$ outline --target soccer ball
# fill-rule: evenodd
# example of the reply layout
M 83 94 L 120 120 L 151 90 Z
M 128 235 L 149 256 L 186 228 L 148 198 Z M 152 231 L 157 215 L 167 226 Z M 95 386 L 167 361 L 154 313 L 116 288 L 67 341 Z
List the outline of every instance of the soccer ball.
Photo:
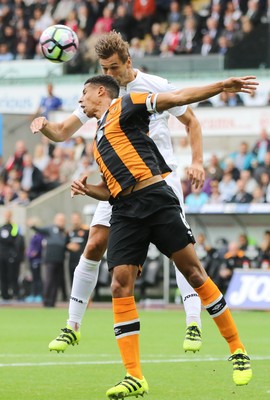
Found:
M 73 30 L 68 27 L 64 25 L 53 25 L 44 30 L 39 40 L 41 50 L 45 58 L 52 62 L 57 63 L 67 62 L 73 58 L 77 51 L 79 46 L 79 42 L 78 38 L 76 34 Z

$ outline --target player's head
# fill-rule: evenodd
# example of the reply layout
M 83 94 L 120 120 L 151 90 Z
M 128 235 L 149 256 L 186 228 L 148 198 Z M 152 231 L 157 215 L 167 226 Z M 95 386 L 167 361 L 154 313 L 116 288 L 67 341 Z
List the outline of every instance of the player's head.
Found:
M 134 78 L 132 74 L 133 74 L 132 64 L 129 52 L 129 46 L 127 42 L 123 40 L 121 34 L 114 31 L 109 32 L 109 33 L 102 35 L 95 45 L 95 50 L 99 60 L 102 70 L 104 74 L 112 76 L 116 79 L 120 86 L 124 86 Z
M 98 75 L 87 79 L 87 80 L 84 85 L 91 85 L 97 87 L 103 86 L 105 89 L 108 95 L 111 99 L 117 98 L 119 95 L 119 86 L 117 82 L 113 77 L 104 75 Z
M 99 118 L 97 113 L 100 109 L 100 105 L 104 105 L 108 107 L 111 101 L 119 96 L 119 86 L 115 79 L 108 75 L 97 75 L 86 80 L 83 91 L 82 95 L 79 101 L 84 112 L 90 118 L 94 116 Z

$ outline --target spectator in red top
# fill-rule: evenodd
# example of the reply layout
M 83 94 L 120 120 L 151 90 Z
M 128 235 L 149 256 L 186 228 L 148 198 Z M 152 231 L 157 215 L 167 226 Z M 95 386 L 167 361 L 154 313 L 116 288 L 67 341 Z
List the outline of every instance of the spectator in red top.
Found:
M 13 169 L 17 171 L 18 173 L 18 177 L 19 179 L 22 175 L 23 167 L 23 157 L 27 152 L 26 146 L 23 140 L 18 140 L 15 144 L 15 151 L 13 155 L 9 157 L 6 163 L 5 168 L 5 172 L 4 176 L 6 181 L 8 177 L 8 173 Z
M 145 35 L 146 34 L 151 32 L 151 26 L 154 21 L 153 21 L 156 9 L 155 0 L 134 0 L 133 9 L 133 15 L 135 20 L 134 33 L 133 37 L 136 36 L 140 39 L 143 39 Z

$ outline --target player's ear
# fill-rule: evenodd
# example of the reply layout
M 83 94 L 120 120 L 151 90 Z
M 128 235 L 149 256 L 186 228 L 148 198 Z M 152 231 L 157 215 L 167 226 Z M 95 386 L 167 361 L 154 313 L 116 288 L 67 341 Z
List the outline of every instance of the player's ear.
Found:
M 104 86 L 100 86 L 98 89 L 98 95 L 103 95 L 105 93 L 106 89 Z

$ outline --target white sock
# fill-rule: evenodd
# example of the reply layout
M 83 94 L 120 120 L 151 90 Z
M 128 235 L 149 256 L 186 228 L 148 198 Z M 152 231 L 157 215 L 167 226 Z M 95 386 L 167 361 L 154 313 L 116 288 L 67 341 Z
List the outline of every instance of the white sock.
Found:
M 200 315 L 201 311 L 201 301 L 198 295 L 187 281 L 181 272 L 175 267 L 177 285 L 180 291 L 186 315 L 186 324 L 188 325 L 192 322 L 196 322 L 201 329 L 201 319 Z
M 70 327 L 75 330 L 78 330 L 80 326 L 89 301 L 91 295 L 96 285 L 98 277 L 100 261 L 93 261 L 87 259 L 82 255 L 78 264 L 74 272 L 74 275 L 69 304 L 69 318 L 67 322 Z

